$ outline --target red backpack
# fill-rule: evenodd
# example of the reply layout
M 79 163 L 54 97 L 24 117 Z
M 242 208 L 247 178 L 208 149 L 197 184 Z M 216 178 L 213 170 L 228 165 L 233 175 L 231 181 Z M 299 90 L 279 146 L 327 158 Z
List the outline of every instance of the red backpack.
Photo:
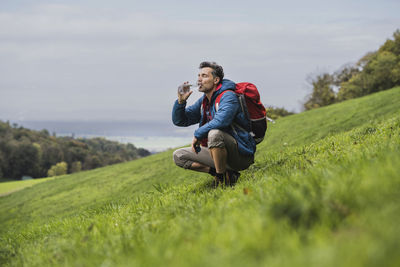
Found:
M 251 133 L 256 143 L 257 144 L 263 141 L 267 127 L 266 110 L 260 100 L 260 96 L 258 90 L 255 85 L 251 83 L 244 82 L 242 83 L 237 83 L 236 85 L 235 92 L 238 97 L 241 108 L 245 115 L 251 122 Z M 214 103 L 217 111 L 222 96 L 226 91 L 225 91 L 219 95 Z

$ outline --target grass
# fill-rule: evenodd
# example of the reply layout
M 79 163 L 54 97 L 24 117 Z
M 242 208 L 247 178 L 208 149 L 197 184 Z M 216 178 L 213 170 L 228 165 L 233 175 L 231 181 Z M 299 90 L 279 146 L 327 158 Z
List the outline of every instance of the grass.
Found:
M 236 187 L 224 189 L 210 187 L 212 177 L 183 170 L 173 165 L 171 151 L 131 162 L 66 176 L 33 186 L 0 198 L 0 264 L 7 266 L 225 266 L 397 266 L 400 262 L 398 252 L 400 231 L 397 225 L 400 218 L 400 181 L 399 177 L 400 169 L 400 87 L 391 90 L 281 119 L 270 127 L 266 140 L 259 145 L 255 164 L 243 173 Z
M 400 104 L 400 88 L 398 88 L 360 98 L 334 105 L 312 110 L 287 117 L 281 118 L 277 124 L 268 124 L 274 128 L 267 133 L 267 141 L 260 144 L 256 149 L 269 151 L 278 149 L 283 144 L 299 146 L 317 141 L 330 135 L 343 132 L 367 123 L 375 121 L 382 121 L 389 118 L 399 110 Z
M 49 178 L 45 178 L 43 179 L 36 179 L 20 181 L 9 181 L 1 183 L 0 188 L 0 196 L 8 195 L 9 194 L 15 192 L 24 188 L 29 187 L 42 182 L 47 181 L 47 179 L 51 179 Z

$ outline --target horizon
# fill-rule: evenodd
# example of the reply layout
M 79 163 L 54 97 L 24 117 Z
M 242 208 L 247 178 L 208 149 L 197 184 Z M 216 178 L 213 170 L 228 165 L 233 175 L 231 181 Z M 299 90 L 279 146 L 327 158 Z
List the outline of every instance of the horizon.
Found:
M 10 125 L 16 123 L 18 127 L 22 127 L 36 131 L 47 130 L 52 135 L 59 137 L 90 138 L 102 137 L 108 140 L 125 144 L 129 143 L 138 148 L 143 148 L 153 153 L 157 153 L 172 148 L 188 145 L 191 141 L 196 125 L 188 127 L 179 127 L 175 126 L 170 122 L 158 123 L 142 121 L 93 121 L 72 120 L 68 121 L 8 121 Z

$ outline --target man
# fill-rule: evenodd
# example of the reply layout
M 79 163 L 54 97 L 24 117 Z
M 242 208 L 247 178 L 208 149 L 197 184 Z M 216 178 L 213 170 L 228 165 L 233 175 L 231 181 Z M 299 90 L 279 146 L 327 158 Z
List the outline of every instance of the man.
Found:
M 221 184 L 230 185 L 234 185 L 239 177 L 239 171 L 246 169 L 254 162 L 254 155 L 256 148 L 255 141 L 249 132 L 250 128 L 250 122 L 243 113 L 236 95 L 232 90 L 235 90 L 235 83 L 224 78 L 223 68 L 214 62 L 202 62 L 199 68 L 198 81 L 199 91 L 205 94 L 192 105 L 186 108 L 186 101 L 193 92 L 189 90 L 178 90 L 178 98 L 174 105 L 172 113 L 172 120 L 175 125 L 185 127 L 199 123 L 199 128 L 194 132 L 194 136 L 191 147 L 183 148 L 176 150 L 173 154 L 173 158 L 176 165 L 183 168 L 211 174 L 215 179 L 215 185 Z M 221 94 L 218 107 L 216 107 L 216 99 Z M 189 88 L 189 84 L 185 83 L 181 87 Z

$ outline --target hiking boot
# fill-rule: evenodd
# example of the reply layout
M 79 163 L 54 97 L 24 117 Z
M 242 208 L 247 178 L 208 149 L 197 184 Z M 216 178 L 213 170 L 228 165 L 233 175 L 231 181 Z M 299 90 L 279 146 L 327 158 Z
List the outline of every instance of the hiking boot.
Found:
M 234 186 L 238 180 L 240 176 L 240 173 L 236 171 L 230 170 L 228 170 L 225 175 L 225 185 L 230 186 Z
M 220 184 L 223 188 L 226 184 L 226 178 L 227 174 L 225 173 L 223 176 L 223 177 L 214 176 L 214 188 L 217 188 Z
M 218 176 L 214 176 L 214 180 L 213 187 L 216 188 L 221 184 L 223 184 L 224 179 L 222 178 L 221 180 Z
M 220 184 L 222 187 L 229 186 L 234 186 L 238 180 L 240 176 L 240 173 L 236 171 L 230 170 L 229 170 L 224 173 L 223 177 L 219 178 L 218 176 L 214 176 L 214 188 L 217 188 Z

